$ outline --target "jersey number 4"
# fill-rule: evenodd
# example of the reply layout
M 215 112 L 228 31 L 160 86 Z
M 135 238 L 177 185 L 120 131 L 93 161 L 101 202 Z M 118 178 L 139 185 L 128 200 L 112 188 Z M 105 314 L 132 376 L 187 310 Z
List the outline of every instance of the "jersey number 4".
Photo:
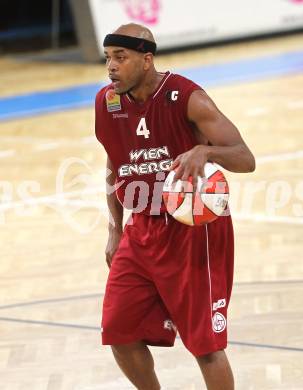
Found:
M 147 128 L 146 121 L 144 117 L 143 116 L 140 120 L 136 130 L 136 134 L 139 136 L 144 136 L 144 138 L 149 138 L 150 131 Z

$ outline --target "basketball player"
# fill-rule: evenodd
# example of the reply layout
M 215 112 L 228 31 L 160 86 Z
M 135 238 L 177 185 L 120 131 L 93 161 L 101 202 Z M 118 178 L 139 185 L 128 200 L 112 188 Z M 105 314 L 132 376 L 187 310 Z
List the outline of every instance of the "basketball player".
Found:
M 203 167 L 206 161 L 215 162 L 233 172 L 252 172 L 255 168 L 255 160 L 236 128 L 219 110 L 203 89 L 193 82 L 179 75 L 157 72 L 153 62 L 156 46 L 152 33 L 144 26 L 133 24 L 120 26 L 113 34 L 107 35 L 104 41 L 105 56 L 111 84 L 101 89 L 96 98 L 96 135 L 108 154 L 107 165 L 111 172 L 107 179 L 108 188 L 115 185 L 119 190 L 107 194 L 108 206 L 112 218 L 106 250 L 106 259 L 110 270 L 103 305 L 102 328 L 102 343 L 111 346 L 115 358 L 120 368 L 137 389 L 146 390 L 161 389 L 155 372 L 153 359 L 147 345 L 162 346 L 173 346 L 177 329 L 184 346 L 196 357 L 208 390 L 230 390 L 234 388 L 233 375 L 224 350 L 227 345 L 227 310 L 231 294 L 233 275 L 233 230 L 230 216 L 223 216 L 208 225 L 192 227 L 179 223 L 167 214 L 161 199 L 161 191 L 166 174 L 171 169 L 177 169 L 177 178 L 185 180 L 191 175 L 195 181 L 198 175 L 203 175 Z M 132 223 L 122 228 L 123 208 L 121 204 L 133 209 Z

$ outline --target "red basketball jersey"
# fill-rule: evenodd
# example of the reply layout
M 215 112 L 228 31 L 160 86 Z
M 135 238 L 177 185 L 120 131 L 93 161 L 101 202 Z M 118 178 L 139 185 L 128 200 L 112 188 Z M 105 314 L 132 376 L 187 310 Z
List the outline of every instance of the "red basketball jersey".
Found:
M 102 143 L 114 167 L 117 178 L 117 195 L 124 207 L 134 209 L 135 212 L 143 212 L 149 214 L 158 214 L 166 210 L 162 200 L 162 189 L 165 178 L 174 159 L 180 154 L 190 149 L 197 144 L 191 124 L 187 118 L 187 110 L 188 100 L 192 92 L 202 88 L 193 82 L 179 75 L 166 72 L 156 91 L 143 103 L 136 103 L 128 94 L 116 95 L 111 84 L 98 91 L 96 98 L 96 120 L 95 127 L 97 139 Z

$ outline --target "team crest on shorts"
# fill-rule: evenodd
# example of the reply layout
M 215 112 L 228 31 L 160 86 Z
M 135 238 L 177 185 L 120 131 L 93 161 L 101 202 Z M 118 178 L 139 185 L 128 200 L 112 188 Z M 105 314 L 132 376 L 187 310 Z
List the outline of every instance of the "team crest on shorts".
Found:
M 106 99 L 107 111 L 110 112 L 121 110 L 121 106 L 120 95 L 116 94 L 113 89 L 109 89 L 106 93 Z
M 221 313 L 217 312 L 213 315 L 212 322 L 214 332 L 219 333 L 223 332 L 225 330 L 226 326 L 226 319 Z

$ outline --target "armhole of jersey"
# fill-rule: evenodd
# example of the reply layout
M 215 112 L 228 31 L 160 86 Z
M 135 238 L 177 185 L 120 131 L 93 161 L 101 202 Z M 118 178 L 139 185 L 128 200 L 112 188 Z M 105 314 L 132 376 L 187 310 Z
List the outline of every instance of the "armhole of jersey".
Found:
M 188 105 L 189 99 L 193 92 L 199 90 L 203 90 L 200 86 L 193 84 L 194 85 L 190 85 L 189 88 L 187 88 L 182 98 L 182 107 L 184 116 L 187 121 L 188 119 Z

